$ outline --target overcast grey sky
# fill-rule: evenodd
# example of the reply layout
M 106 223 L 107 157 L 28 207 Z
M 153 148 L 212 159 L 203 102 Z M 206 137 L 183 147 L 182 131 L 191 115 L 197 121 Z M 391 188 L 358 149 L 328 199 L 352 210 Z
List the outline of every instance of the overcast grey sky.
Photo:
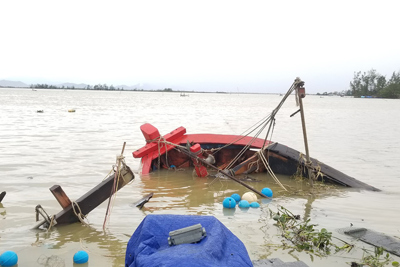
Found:
M 400 49 L 399 20 L 400 0 L 360 1 L 306 1 L 216 1 L 165 0 L 161 1 L 96 1 L 72 0 L 66 1 L 14 0 L 0 2 L 1 17 L 0 68 L 0 79 L 17 80 L 27 83 L 59 83 L 64 82 L 117 85 L 153 84 L 161 88 L 184 90 L 248 92 L 285 92 L 297 76 L 306 81 L 306 88 L 309 93 L 339 91 L 348 89 L 355 71 L 367 71 L 373 68 L 379 73 L 389 78 L 394 71 L 400 71 Z

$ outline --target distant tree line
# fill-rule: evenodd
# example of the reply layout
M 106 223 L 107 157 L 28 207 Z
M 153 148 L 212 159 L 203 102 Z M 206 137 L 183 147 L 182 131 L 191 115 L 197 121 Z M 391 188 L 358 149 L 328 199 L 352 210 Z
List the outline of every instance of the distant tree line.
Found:
M 75 89 L 96 90 L 125 90 L 122 88 L 116 88 L 112 85 L 108 86 L 107 84 L 98 84 L 93 86 L 91 85 L 87 85 L 83 88 L 78 88 L 74 86 L 58 86 L 46 84 L 32 84 L 31 83 L 30 88 L 35 89 Z M 166 88 L 162 89 L 150 90 L 138 89 L 136 88 L 129 91 L 144 91 L 169 92 L 173 92 L 175 91 L 171 88 Z
M 30 88 L 43 89 L 64 89 L 64 86 L 60 87 L 62 86 L 57 86 L 49 84 L 42 83 L 38 83 L 36 84 L 32 84 L 29 86 Z M 70 88 L 66 87 L 69 89 L 75 89 L 75 87 L 73 86 Z
M 74 86 L 67 86 L 61 85 L 63 86 L 58 86 L 46 84 L 32 84 L 31 83 L 30 88 L 41 89 L 78 89 L 97 90 L 123 90 L 119 88 L 116 88 L 112 85 L 108 86 L 107 84 L 100 84 L 92 86 L 93 85 L 87 85 L 86 87 L 82 88 L 77 88 Z
M 355 73 L 354 76 L 353 81 L 350 82 L 350 89 L 344 93 L 348 95 L 356 97 L 368 96 L 382 98 L 400 98 L 400 72 L 394 72 L 389 80 L 386 79 L 386 77 L 378 73 L 372 68 L 371 70 L 367 72 L 361 73 L 361 71 Z

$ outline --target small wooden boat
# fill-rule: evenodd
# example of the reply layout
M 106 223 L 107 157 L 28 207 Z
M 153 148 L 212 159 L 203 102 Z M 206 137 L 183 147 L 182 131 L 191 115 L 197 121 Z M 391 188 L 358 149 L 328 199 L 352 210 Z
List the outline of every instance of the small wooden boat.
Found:
M 308 168 L 317 175 L 318 179 L 348 187 L 377 191 L 380 190 L 353 178 L 311 157 L 311 165 L 307 166 L 305 156 L 298 151 L 284 145 L 253 137 L 237 135 L 203 134 L 186 134 L 185 127 L 180 127 L 165 135 L 161 136 L 157 128 L 147 123 L 140 127 L 146 141 L 145 146 L 133 152 L 133 158 L 141 158 L 142 167 L 141 172 L 143 176 L 153 171 L 160 169 L 183 168 L 195 168 L 198 176 L 207 176 L 210 168 L 231 176 L 256 172 L 267 172 L 269 167 L 273 173 L 291 176 L 296 174 L 301 166 L 304 177 L 308 176 Z

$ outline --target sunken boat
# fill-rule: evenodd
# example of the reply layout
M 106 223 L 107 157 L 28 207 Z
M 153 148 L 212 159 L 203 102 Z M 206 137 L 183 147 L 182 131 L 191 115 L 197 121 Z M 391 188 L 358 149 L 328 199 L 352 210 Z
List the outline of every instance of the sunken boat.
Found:
M 194 168 L 198 177 L 205 177 L 216 171 L 220 178 L 230 178 L 239 182 L 238 175 L 247 175 L 253 173 L 267 172 L 282 186 L 274 174 L 291 176 L 298 175 L 305 177 L 309 177 L 311 183 L 316 180 L 333 183 L 346 187 L 376 191 L 380 190 L 341 172 L 308 155 L 308 149 L 303 108 L 301 100 L 305 95 L 304 82 L 297 77 L 294 82 L 278 105 L 268 116 L 261 120 L 253 129 L 249 129 L 249 133 L 256 132 L 255 136 L 245 135 L 201 134 L 187 134 L 185 128 L 181 126 L 167 134 L 161 135 L 156 127 L 148 123 L 143 124 L 140 128 L 146 142 L 143 147 L 133 152 L 133 158 L 141 158 L 141 172 L 143 176 L 155 170 L 177 168 Z M 273 128 L 275 116 L 286 99 L 292 92 L 296 92 L 296 99 L 301 107 L 296 113 L 301 112 L 306 153 L 302 153 L 285 145 L 267 140 Z M 263 130 L 267 130 L 266 138 L 257 138 Z

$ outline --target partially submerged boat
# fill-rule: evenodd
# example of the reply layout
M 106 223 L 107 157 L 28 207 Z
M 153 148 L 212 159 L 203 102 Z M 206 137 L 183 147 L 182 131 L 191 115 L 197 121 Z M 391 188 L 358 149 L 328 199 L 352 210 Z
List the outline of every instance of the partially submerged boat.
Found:
M 377 191 L 378 189 L 345 174 L 327 165 L 316 159 L 309 157 L 305 130 L 304 115 L 302 111 L 301 98 L 305 97 L 304 82 L 297 78 L 277 107 L 256 127 L 256 137 L 248 134 L 239 135 L 205 134 L 187 134 L 186 129 L 182 126 L 163 136 L 159 133 L 158 129 L 149 123 L 143 124 L 140 128 L 146 141 L 145 146 L 133 152 L 133 158 L 141 158 L 142 167 L 141 172 L 143 176 L 155 170 L 177 168 L 194 168 L 199 177 L 209 176 L 211 170 L 218 172 L 217 177 L 234 179 L 239 183 L 238 175 L 263 172 L 268 172 L 283 189 L 284 187 L 276 177 L 275 173 L 289 176 L 298 175 L 310 178 L 311 183 L 315 180 L 321 180 L 348 187 Z M 274 117 L 288 96 L 296 90 L 297 99 L 300 103 L 300 110 L 294 113 L 301 111 L 303 126 L 303 133 L 305 137 L 306 155 L 282 144 L 272 142 L 267 139 L 274 123 Z M 264 129 L 268 129 L 266 138 L 262 139 L 257 137 Z M 255 128 L 249 132 L 254 132 Z
M 195 168 L 199 176 L 206 176 L 213 170 L 218 171 L 219 169 L 222 176 L 227 175 L 236 176 L 242 174 L 249 174 L 255 172 L 266 172 L 268 167 L 263 164 L 264 157 L 273 173 L 291 176 L 297 174 L 300 166 L 303 177 L 307 177 L 306 159 L 302 153 L 285 145 L 247 136 L 214 134 L 186 134 L 186 128 L 180 127 L 163 136 L 160 135 L 158 129 L 148 123 L 141 126 L 141 130 L 147 142 L 145 146 L 133 152 L 133 157 L 137 158 L 141 158 L 141 172 L 143 176 L 153 171 L 161 169 L 182 168 Z M 351 187 L 375 191 L 379 191 L 379 189 L 362 182 L 335 169 L 311 157 L 312 164 L 310 169 L 317 174 L 318 179 L 348 187 Z M 208 169 L 206 175 L 201 175 L 204 168 Z M 234 164 L 230 164 L 239 154 L 240 156 Z M 244 153 L 239 153 L 245 149 Z M 216 169 L 211 167 L 215 165 Z M 200 164 L 203 168 L 198 167 Z

